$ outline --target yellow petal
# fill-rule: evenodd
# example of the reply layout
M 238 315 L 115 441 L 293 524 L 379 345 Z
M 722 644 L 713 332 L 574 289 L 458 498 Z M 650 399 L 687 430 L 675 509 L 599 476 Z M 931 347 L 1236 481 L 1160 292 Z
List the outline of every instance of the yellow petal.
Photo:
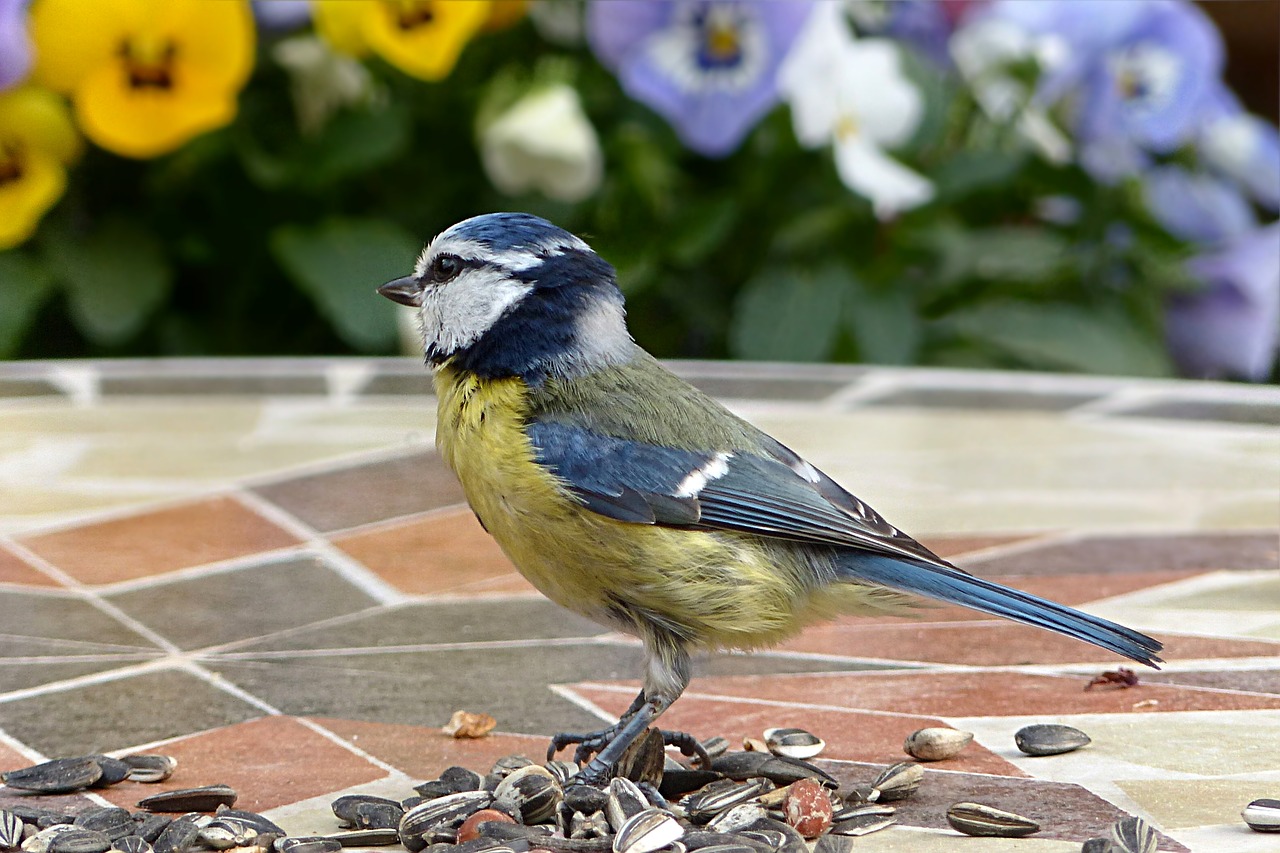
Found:
M 138 25 L 141 11 L 137 4 L 128 0 L 96 0 L 91 4 L 76 0 L 35 0 L 30 9 L 30 31 L 35 50 L 33 76 L 35 80 L 57 91 L 69 93 L 93 69 L 113 60 L 119 47 L 121 34 Z
M 151 8 L 146 36 L 159 40 L 169 40 L 178 47 L 176 63 L 179 68 L 195 67 L 211 86 L 237 90 L 243 86 L 252 71 L 255 46 L 254 20 L 248 0 L 132 0 L 137 3 Z
M 365 36 L 370 46 L 385 59 L 412 76 L 427 80 L 439 80 L 448 75 L 454 66 L 464 46 L 483 25 L 489 14 L 489 0 L 418 0 L 414 2 L 396 2 L 392 0 L 379 0 L 377 13 L 366 21 Z
M 57 201 L 66 189 L 66 170 L 54 155 L 38 150 L 29 150 L 21 153 L 20 176 L 11 180 L 0 180 L 0 250 L 8 249 L 23 242 L 33 234 L 41 218 Z
M 137 158 L 149 158 L 174 150 L 196 135 L 229 123 L 235 116 L 237 93 L 192 70 L 176 73 L 173 87 L 169 89 L 149 87 L 135 88 L 123 83 L 117 68 L 105 66 L 83 82 L 77 91 L 75 102 L 76 114 L 86 136 L 99 146 L 122 156 Z
M 485 31 L 497 31 L 514 25 L 526 14 L 528 0 L 491 0 L 489 15 L 484 26 Z
M 313 20 L 317 32 L 335 51 L 357 57 L 363 57 L 369 53 L 369 47 L 364 36 L 365 21 L 372 15 L 377 14 L 378 0 L 313 0 Z
M 67 105 L 61 97 L 46 89 L 28 86 L 0 93 L 0 147 L 6 144 L 26 150 L 39 150 L 47 152 L 63 163 L 72 163 L 80 154 L 82 142 L 73 124 Z

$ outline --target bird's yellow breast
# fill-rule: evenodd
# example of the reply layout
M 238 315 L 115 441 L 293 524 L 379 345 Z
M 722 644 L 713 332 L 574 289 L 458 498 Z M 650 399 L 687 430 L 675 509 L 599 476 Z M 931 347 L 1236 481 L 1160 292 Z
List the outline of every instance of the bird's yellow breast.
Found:
M 848 585 L 818 590 L 804 580 L 812 574 L 793 548 L 748 536 L 677 529 L 620 522 L 585 509 L 559 479 L 539 464 L 525 430 L 530 406 L 530 391 L 519 378 L 485 379 L 445 366 L 434 375 L 439 407 L 436 442 L 445 461 L 457 475 L 473 511 L 521 573 L 546 596 L 568 609 L 625 630 L 635 630 L 637 622 L 656 622 L 697 646 L 754 647 L 777 642 L 811 621 L 848 607 Z

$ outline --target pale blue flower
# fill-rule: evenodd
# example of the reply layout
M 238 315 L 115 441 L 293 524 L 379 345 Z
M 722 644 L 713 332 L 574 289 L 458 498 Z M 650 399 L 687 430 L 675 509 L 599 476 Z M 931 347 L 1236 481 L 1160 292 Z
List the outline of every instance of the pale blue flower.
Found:
M 1245 111 L 1236 98 L 1225 86 L 1219 86 L 1212 97 L 1212 105 L 1202 123 L 1197 140 L 1198 150 L 1209 167 L 1243 187 L 1260 205 L 1272 211 L 1280 210 L 1280 133 L 1275 125 Z
M 1208 174 L 1190 172 L 1178 166 L 1156 167 L 1143 177 L 1148 210 L 1174 236 L 1185 241 L 1207 245 L 1221 244 L 1241 237 L 1256 227 L 1257 219 L 1249 203 L 1233 184 Z
M 27 0 L 0 0 L 0 91 L 10 88 L 25 78 L 29 70 L 31 61 L 31 46 L 26 27 L 26 12 Z

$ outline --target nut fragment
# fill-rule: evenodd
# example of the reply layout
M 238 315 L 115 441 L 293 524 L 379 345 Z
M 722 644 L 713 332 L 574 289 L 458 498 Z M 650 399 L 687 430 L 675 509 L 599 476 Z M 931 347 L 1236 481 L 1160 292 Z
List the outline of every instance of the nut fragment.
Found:
M 1085 733 L 1073 727 L 1059 724 L 1037 724 L 1024 727 L 1015 733 L 1015 744 L 1020 751 L 1030 756 L 1049 756 L 1073 751 L 1089 744 L 1091 740 Z
M 456 738 L 479 738 L 485 736 L 496 727 L 497 722 L 495 718 L 489 715 L 481 713 L 474 713 L 463 710 L 458 710 L 453 713 L 450 720 L 442 729 L 444 733 Z
M 807 840 L 815 839 L 824 833 L 832 823 L 833 809 L 831 799 L 826 789 L 814 779 L 802 779 L 791 785 L 784 807 L 787 824 L 793 827 Z
M 937 761 L 951 758 L 959 754 L 973 739 L 973 733 L 945 727 L 929 727 L 915 731 L 905 739 L 903 748 L 906 753 L 914 758 L 924 761 Z
M 947 822 L 959 832 L 972 836 L 997 837 L 1023 837 L 1039 831 L 1041 826 L 1034 821 L 1016 814 L 981 804 L 967 802 L 954 804 L 946 813 Z
M 1249 803 L 1242 812 L 1242 816 L 1247 825 L 1252 829 L 1259 832 L 1280 832 L 1280 800 L 1274 799 L 1258 799 Z

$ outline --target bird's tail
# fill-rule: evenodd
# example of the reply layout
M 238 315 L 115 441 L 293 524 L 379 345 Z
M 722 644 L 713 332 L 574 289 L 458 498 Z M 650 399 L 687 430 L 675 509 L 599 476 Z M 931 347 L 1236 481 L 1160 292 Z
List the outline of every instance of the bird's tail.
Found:
M 901 561 L 878 555 L 857 552 L 844 554 L 839 561 L 839 570 L 846 580 L 878 585 L 925 596 L 1060 633 L 1098 646 L 1157 669 L 1161 658 L 1156 655 L 1162 648 L 1161 642 L 1132 629 L 1016 589 L 1010 588 L 951 567 Z

